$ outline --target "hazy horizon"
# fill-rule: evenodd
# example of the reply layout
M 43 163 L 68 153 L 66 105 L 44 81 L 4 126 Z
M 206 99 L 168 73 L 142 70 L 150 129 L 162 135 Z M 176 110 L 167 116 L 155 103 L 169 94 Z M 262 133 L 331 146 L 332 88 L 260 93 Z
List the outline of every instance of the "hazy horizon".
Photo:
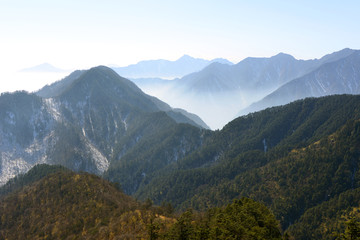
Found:
M 18 74 L 19 70 L 45 63 L 49 63 L 59 68 L 68 70 L 85 69 L 100 65 L 114 65 L 125 66 L 144 60 L 159 59 L 175 60 L 185 54 L 198 58 L 208 59 L 225 58 L 236 63 L 247 57 L 269 57 L 281 52 L 288 53 L 298 59 L 313 59 L 345 48 L 360 49 L 360 33 L 356 30 L 360 17 L 356 10 L 360 7 L 359 1 L 263 1 L 241 1 L 231 0 L 226 2 L 201 0 L 197 1 L 167 1 L 163 0 L 153 1 L 127 1 L 75 1 L 13 0 L 15 1 L 0 1 L 0 27 L 2 34 L 0 41 L 0 67 L 1 84 L 0 92 L 34 88 L 44 82 L 45 75 L 33 76 L 24 76 L 28 74 Z M 61 79 L 65 74 L 61 76 L 48 76 L 50 82 Z
M 21 69 L 17 69 L 12 72 L 8 72 L 2 75 L 3 82 L 0 86 L 0 93 L 8 92 L 21 91 L 35 92 L 45 86 L 61 80 L 69 75 L 74 71 L 79 70 L 87 70 L 91 68 L 96 66 L 103 65 L 107 66 L 111 68 L 118 67 L 127 67 L 131 65 L 135 65 L 142 61 L 161 60 L 175 61 L 179 59 L 183 56 L 188 54 L 183 54 L 175 59 L 162 59 L 158 58 L 150 59 L 143 59 L 137 62 L 123 65 L 111 64 L 102 64 L 91 66 L 87 68 L 81 68 L 63 69 L 49 62 L 44 62 L 36 64 L 31 66 L 27 66 Z M 48 64 L 57 69 L 60 71 L 32 70 L 32 69 L 42 65 L 46 65 Z M 291 53 L 284 52 L 280 52 L 270 56 L 258 56 L 255 58 L 268 58 L 276 55 L 280 53 L 285 53 L 293 56 Z M 333 52 L 330 52 L 316 58 L 306 59 L 299 59 L 294 56 L 298 60 L 304 60 L 319 59 L 324 56 Z M 174 80 L 171 78 L 164 77 L 161 79 L 168 80 Z M 255 57 L 253 56 L 248 56 L 238 62 L 232 62 L 236 64 L 248 57 Z M 184 76 L 177 76 L 173 78 L 182 78 Z M 345 48 L 335 50 L 334 52 L 340 51 Z M 200 59 L 209 60 L 209 61 L 214 59 L 206 59 L 202 58 Z M 189 56 L 195 58 L 200 58 L 199 57 Z M 223 58 L 222 56 L 217 58 Z M 126 75 L 121 77 L 127 77 Z

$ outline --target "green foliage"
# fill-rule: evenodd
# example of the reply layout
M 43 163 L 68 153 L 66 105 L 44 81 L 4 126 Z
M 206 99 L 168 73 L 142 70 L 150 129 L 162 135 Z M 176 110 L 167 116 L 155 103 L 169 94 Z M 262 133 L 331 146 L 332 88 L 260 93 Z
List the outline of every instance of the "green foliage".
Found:
M 355 189 L 351 189 L 316 206 L 307 210 L 295 224 L 291 225 L 287 230 L 288 234 L 296 237 L 296 239 L 333 239 L 340 233 L 344 233 L 346 226 L 346 222 L 350 219 L 354 218 L 359 219 L 360 215 L 359 206 L 360 208 L 360 187 Z
M 340 239 L 349 240 L 355 240 L 360 239 L 360 223 L 358 222 L 353 218 L 350 219 L 350 220 L 346 222 L 347 227 L 344 234 L 342 235 Z
M 224 208 L 216 208 L 210 209 L 206 212 L 195 212 L 189 210 L 176 216 L 167 210 L 167 203 L 162 207 L 152 206 L 151 199 L 142 204 L 119 191 L 110 183 L 94 175 L 83 173 L 78 174 L 73 172 L 60 170 L 48 175 L 18 191 L 8 194 L 0 199 L 0 239 L 7 239 L 245 239 L 280 239 L 281 237 L 278 223 L 272 213 L 263 205 L 249 199 L 236 200 Z M 37 166 L 30 175 L 38 175 L 46 170 L 48 166 Z
M 273 214 L 263 205 L 247 198 L 243 198 L 239 200 L 235 200 L 230 204 L 223 208 L 211 208 L 205 213 L 194 213 L 190 210 L 185 211 L 178 219 L 166 235 L 166 239 L 249 239 L 281 239 L 281 236 L 278 223 Z
M 0 223 L 1 235 L 6 238 L 29 239 L 47 239 L 45 238 L 60 239 L 78 236 L 98 236 L 98 239 L 106 239 L 110 230 L 102 231 L 101 228 L 108 225 L 113 217 L 119 217 L 126 212 L 136 209 L 139 205 L 134 200 L 115 189 L 112 185 L 96 176 L 88 174 L 77 174 L 70 172 L 61 171 L 49 175 L 37 182 L 27 187 L 18 193 L 8 195 L 1 200 L 0 209 L 0 213 L 1 219 Z

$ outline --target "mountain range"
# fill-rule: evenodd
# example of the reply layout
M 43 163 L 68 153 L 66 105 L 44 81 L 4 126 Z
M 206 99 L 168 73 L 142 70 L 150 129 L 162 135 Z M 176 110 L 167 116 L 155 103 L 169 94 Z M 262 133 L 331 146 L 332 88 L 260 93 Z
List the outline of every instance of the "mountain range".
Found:
M 358 76 L 356 71 L 357 67 L 357 58 L 349 56 L 359 51 L 346 48 L 340 51 L 329 54 L 319 59 L 307 60 L 298 60 L 288 54 L 281 53 L 269 58 L 247 58 L 234 65 L 226 59 L 203 60 L 185 55 L 176 61 L 162 60 L 148 60 L 124 67 L 113 67 L 111 68 L 121 76 L 128 78 L 147 94 L 154 96 L 176 108 L 185 109 L 199 116 L 213 129 L 220 129 L 227 123 L 238 116 L 257 111 L 270 107 L 288 103 L 292 101 L 306 97 L 317 97 L 326 95 L 347 93 L 351 94 L 358 93 L 356 86 Z M 333 68 L 337 68 L 338 72 L 330 71 L 323 66 L 331 63 Z M 307 75 L 312 75 L 313 80 L 305 79 Z M 343 80 L 352 77 L 352 83 Z M 327 84 L 329 87 L 324 88 Z
M 194 58 L 187 55 L 185 55 L 180 58 L 174 61 L 164 60 L 165 59 L 153 60 L 149 60 L 143 61 L 124 67 L 113 67 L 111 68 L 121 76 L 128 78 L 158 78 L 171 79 L 181 77 L 190 73 L 199 71 L 208 65 L 214 62 L 217 62 L 230 65 L 232 64 L 229 60 L 219 58 L 211 60 L 207 60 L 198 58 Z
M 303 99 L 307 97 L 317 97 L 336 94 L 360 94 L 360 51 L 351 51 L 351 55 L 346 55 L 339 59 L 335 59 L 331 62 L 327 61 L 319 67 L 307 74 L 298 78 L 296 78 L 283 85 L 276 90 L 259 101 L 252 104 L 240 112 L 240 116 L 250 112 L 255 112 L 269 107 L 282 105 L 299 99 Z
M 159 79 L 146 81 L 146 79 L 133 80 L 144 92 L 157 97 L 175 107 L 180 107 L 197 114 L 213 129 L 220 129 L 227 123 L 237 116 L 245 114 L 249 112 L 261 110 L 275 105 L 282 104 L 309 96 L 317 97 L 332 94 L 351 93 L 357 93 L 355 84 L 352 89 L 341 86 L 349 84 L 343 80 L 352 74 L 352 82 L 359 82 L 356 73 L 357 58 L 355 56 L 358 50 L 344 49 L 340 51 L 326 55 L 320 59 L 308 60 L 298 60 L 290 55 L 282 53 L 269 58 L 247 58 L 234 65 L 215 63 L 210 64 L 202 70 L 171 81 L 163 81 Z M 317 74 L 317 81 L 325 81 L 332 86 L 330 91 L 316 91 L 300 95 L 304 87 L 295 94 L 300 85 L 304 85 L 299 79 L 309 74 L 315 74 L 322 67 L 323 75 Z M 327 73 L 325 65 L 333 62 L 332 68 L 343 69 L 338 72 L 331 71 Z M 299 83 L 297 84 L 289 82 L 295 80 Z M 277 95 L 276 99 L 270 94 Z M 308 84 L 310 88 L 316 86 Z
M 217 94 L 227 95 L 232 92 L 253 91 L 287 92 L 290 101 L 308 96 L 309 92 L 323 97 L 301 99 L 238 117 L 228 122 L 221 130 L 211 131 L 201 118 L 182 109 L 177 109 L 154 97 L 146 94 L 131 81 L 120 76 L 112 69 L 102 66 L 74 72 L 67 77 L 33 93 L 22 92 L 4 93 L 0 95 L 0 185 L 0 237 L 29 238 L 76 238 L 82 236 L 90 238 L 114 238 L 124 233 L 142 238 L 189 239 L 225 239 L 230 236 L 259 236 L 280 239 L 279 225 L 286 239 L 332 239 L 349 234 L 349 223 L 357 231 L 356 221 L 360 221 L 359 209 L 360 205 L 360 97 L 356 95 L 358 88 L 359 51 L 345 49 L 319 59 L 303 61 L 282 53 L 270 58 L 249 58 L 235 65 L 212 63 L 200 71 L 169 82 L 166 87 L 173 97 L 180 97 L 184 94 L 216 100 Z M 222 116 L 229 105 L 219 104 L 223 111 L 217 111 L 209 100 L 207 108 Z M 163 214 L 174 208 L 180 215 Z M 153 212 L 152 202 L 163 207 Z M 131 195 L 145 204 L 142 205 L 123 193 Z M 335 95 L 339 91 L 353 95 Z M 52 167 L 40 163 L 63 166 Z

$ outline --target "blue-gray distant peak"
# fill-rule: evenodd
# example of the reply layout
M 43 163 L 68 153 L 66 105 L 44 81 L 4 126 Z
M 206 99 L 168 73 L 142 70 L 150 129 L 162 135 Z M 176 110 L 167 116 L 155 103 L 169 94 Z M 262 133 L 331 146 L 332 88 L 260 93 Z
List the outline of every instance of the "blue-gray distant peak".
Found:
M 292 55 L 280 52 L 281 53 L 279 53 L 276 55 L 270 58 L 277 59 L 287 59 L 296 60 Z
M 183 60 L 187 60 L 192 59 L 190 60 L 194 59 L 196 59 L 186 54 L 184 55 L 177 60 L 178 61 Z
M 325 56 L 320 59 L 305 61 L 310 63 L 310 71 L 309 71 L 301 76 L 293 79 L 284 84 L 271 93 L 266 96 L 262 99 L 252 104 L 248 107 L 240 112 L 239 115 L 244 115 L 248 113 L 257 111 L 274 106 L 283 105 L 299 99 L 302 99 L 308 97 L 318 97 L 337 94 L 360 94 L 360 50 L 344 49 L 342 50 Z
M 28 68 L 26 68 L 19 71 L 22 72 L 66 72 L 66 70 L 55 67 L 52 65 L 48 63 L 44 63 Z
M 359 50 L 357 50 L 346 48 L 339 51 L 329 54 L 328 54 L 324 56 L 320 59 L 318 60 L 322 63 L 330 62 L 339 60 L 340 59 L 344 58 Z
M 226 64 L 232 65 L 232 63 L 225 59 L 221 59 L 207 60 L 199 58 L 195 58 L 188 55 L 184 55 L 178 59 L 174 61 L 165 60 L 163 59 L 142 61 L 136 64 L 131 65 L 124 67 L 113 67 L 114 70 L 121 76 L 128 78 L 164 78 L 169 79 L 180 78 L 191 73 L 200 71 L 211 63 L 216 62 L 220 62 Z
M 212 60 L 211 59 L 211 63 L 217 62 L 218 63 L 230 65 L 233 65 L 234 63 L 226 59 L 222 58 L 216 58 Z

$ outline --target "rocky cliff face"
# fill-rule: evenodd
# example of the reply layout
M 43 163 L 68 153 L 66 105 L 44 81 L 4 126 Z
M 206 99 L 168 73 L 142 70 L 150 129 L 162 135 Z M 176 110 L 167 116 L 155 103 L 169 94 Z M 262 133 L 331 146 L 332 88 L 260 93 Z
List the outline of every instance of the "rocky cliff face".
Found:
M 50 99 L 42 99 L 36 95 L 23 92 L 18 92 L 13 94 L 3 94 L 0 98 L 0 156 L 1 164 L 0 185 L 6 183 L 6 181 L 20 173 L 24 173 L 36 164 L 41 163 L 46 163 L 63 164 L 75 170 L 82 170 L 96 173 L 100 173 L 106 170 L 109 164 L 107 160 L 95 146 L 89 140 L 84 137 L 78 136 L 72 132 L 72 127 L 66 118 L 64 118 L 59 109 L 60 103 Z M 64 161 L 65 154 L 71 157 L 71 161 Z M 86 149 L 84 152 L 80 151 L 75 155 L 76 149 Z M 70 143 L 74 143 L 70 147 Z

